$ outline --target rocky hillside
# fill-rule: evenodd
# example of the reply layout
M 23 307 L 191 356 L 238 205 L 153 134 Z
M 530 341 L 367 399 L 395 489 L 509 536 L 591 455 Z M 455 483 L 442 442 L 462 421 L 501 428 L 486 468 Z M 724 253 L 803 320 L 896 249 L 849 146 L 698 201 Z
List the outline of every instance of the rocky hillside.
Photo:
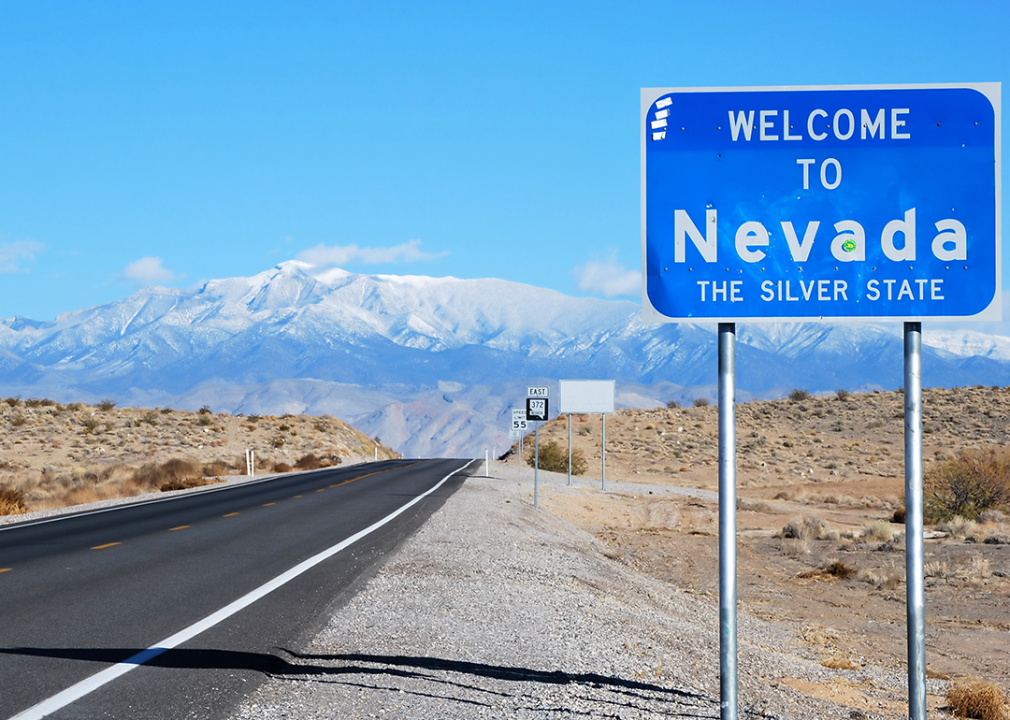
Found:
M 246 473 L 246 450 L 254 451 L 257 473 L 283 471 L 298 465 L 305 468 L 340 464 L 399 457 L 396 452 L 332 416 L 283 415 L 273 416 L 215 414 L 207 409 L 191 412 L 162 408 L 118 408 L 110 401 L 92 405 L 80 403 L 60 404 L 50 400 L 8 398 L 0 402 L 0 487 L 19 492 L 27 510 L 41 510 L 65 504 L 91 501 L 138 493 L 151 488 L 136 484 L 130 469 L 184 459 L 197 475 L 210 477 Z
M 791 479 L 813 483 L 836 482 L 864 477 L 904 478 L 903 394 L 899 391 L 836 394 L 820 398 L 795 390 L 791 398 L 737 404 L 737 475 L 742 486 L 785 483 Z M 709 468 L 716 469 L 718 458 L 718 407 L 708 406 L 646 410 L 621 410 L 607 418 L 607 477 L 633 479 L 640 475 L 673 475 L 669 482 L 711 484 Z M 992 444 L 1005 445 L 1010 437 L 1010 388 L 978 386 L 948 389 L 926 389 L 923 393 L 923 442 L 925 467 L 963 448 Z M 572 417 L 573 447 L 582 451 L 589 464 L 588 474 L 600 475 L 602 421 L 600 415 L 576 415 Z M 563 415 L 540 428 L 540 444 L 552 441 L 567 449 L 569 420 Z M 526 443 L 527 456 L 532 450 L 532 442 Z

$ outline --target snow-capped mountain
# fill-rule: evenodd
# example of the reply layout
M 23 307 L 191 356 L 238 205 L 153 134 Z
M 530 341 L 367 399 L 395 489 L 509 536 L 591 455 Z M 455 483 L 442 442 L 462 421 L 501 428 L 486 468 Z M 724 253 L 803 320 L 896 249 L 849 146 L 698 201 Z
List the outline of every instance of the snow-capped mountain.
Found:
M 654 326 L 642 323 L 637 303 L 570 297 L 554 291 L 501 280 L 355 274 L 336 269 L 321 271 L 292 260 L 253 277 L 213 280 L 194 290 L 148 288 L 120 301 L 61 315 L 48 324 L 20 318 L 0 321 L 0 393 L 68 400 L 111 398 L 127 403 L 254 413 L 312 412 L 337 414 L 409 455 L 479 455 L 485 447 L 507 444 L 506 414 L 513 403 L 521 402 L 527 383 L 565 378 L 605 378 L 618 380 L 618 404 L 641 406 L 714 394 L 717 375 L 714 326 L 685 324 Z M 808 324 L 739 325 L 737 377 L 740 398 L 777 396 L 795 387 L 816 391 L 901 386 L 902 346 L 899 326 Z M 1010 339 L 968 331 L 925 331 L 924 385 L 1006 384 L 1010 370 Z

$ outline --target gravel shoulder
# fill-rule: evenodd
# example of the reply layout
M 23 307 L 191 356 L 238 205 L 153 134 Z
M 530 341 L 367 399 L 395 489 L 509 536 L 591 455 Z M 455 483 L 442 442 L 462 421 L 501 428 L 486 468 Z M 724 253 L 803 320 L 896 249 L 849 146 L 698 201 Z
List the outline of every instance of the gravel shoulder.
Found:
M 305 648 L 280 651 L 291 665 L 283 675 L 271 676 L 229 716 L 235 720 L 257 718 L 630 718 L 719 717 L 718 601 L 649 577 L 616 560 L 598 539 L 532 504 L 532 470 L 492 463 L 489 477 L 471 477 L 375 575 L 352 600 L 337 610 L 326 628 Z M 795 628 L 740 612 L 739 692 L 741 717 L 830 718 L 899 717 L 906 711 L 892 700 L 904 692 L 905 678 L 900 670 L 833 671 L 822 667 L 813 653 L 794 643 Z M 889 697 L 861 710 L 796 690 L 803 683 L 844 693 L 850 686 L 866 697 L 872 688 Z M 588 485 L 566 489 L 564 476 L 540 472 L 540 487 L 555 492 L 594 492 Z

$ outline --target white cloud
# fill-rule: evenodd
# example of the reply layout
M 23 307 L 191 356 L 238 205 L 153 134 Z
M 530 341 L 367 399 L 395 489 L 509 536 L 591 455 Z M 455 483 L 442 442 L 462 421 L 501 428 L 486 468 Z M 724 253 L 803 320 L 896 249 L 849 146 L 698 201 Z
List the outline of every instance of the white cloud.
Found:
M 577 287 L 580 292 L 599 295 L 606 297 L 623 297 L 636 298 L 640 297 L 642 284 L 641 272 L 637 270 L 629 270 L 618 263 L 616 250 L 610 254 L 606 261 L 589 261 L 574 270 L 577 280 Z
M 321 244 L 299 253 L 295 259 L 315 265 L 334 265 L 339 267 L 354 262 L 369 264 L 378 264 L 398 262 L 412 262 L 429 260 L 447 255 L 447 252 L 433 253 L 424 252 L 420 248 L 421 240 L 413 240 L 393 247 L 360 247 L 355 244 L 343 246 L 328 246 Z
M 44 250 L 43 244 L 33 240 L 17 240 L 0 246 L 0 273 L 13 273 L 22 271 L 22 262 L 33 262 L 36 255 Z
M 121 278 L 133 284 L 146 285 L 169 282 L 179 277 L 171 270 L 163 266 L 161 258 L 148 256 L 130 263 L 123 271 Z

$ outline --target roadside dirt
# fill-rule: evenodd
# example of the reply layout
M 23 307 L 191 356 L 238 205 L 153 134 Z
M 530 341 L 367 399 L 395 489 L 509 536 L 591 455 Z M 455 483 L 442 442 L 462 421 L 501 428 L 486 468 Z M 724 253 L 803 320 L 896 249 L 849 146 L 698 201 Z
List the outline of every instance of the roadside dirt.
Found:
M 899 391 L 834 397 L 754 402 L 737 406 L 738 590 L 741 612 L 792 624 L 796 643 L 813 648 L 826 668 L 843 671 L 869 665 L 905 670 L 906 655 L 905 554 L 902 524 L 892 522 L 904 495 L 903 398 Z M 545 488 L 540 497 L 549 510 L 603 539 L 620 561 L 690 592 L 718 597 L 718 420 L 715 406 L 620 412 L 607 417 L 607 481 L 636 483 L 632 490 L 560 492 Z M 993 522 L 925 528 L 927 675 L 945 680 L 971 674 L 1010 689 L 1010 524 L 996 512 Z M 976 387 L 924 392 L 924 452 L 926 468 L 964 448 L 1006 444 L 1010 389 Z M 906 697 L 865 685 L 782 677 L 779 682 L 811 695 L 832 700 L 860 712 L 906 715 Z M 601 417 L 572 416 L 572 443 L 588 460 L 587 477 L 601 478 Z M 562 417 L 540 428 L 540 447 L 553 440 L 567 451 L 569 419 Z M 695 488 L 700 498 L 671 494 L 661 488 Z M 945 699 L 931 695 L 928 703 L 935 708 L 945 705 Z

